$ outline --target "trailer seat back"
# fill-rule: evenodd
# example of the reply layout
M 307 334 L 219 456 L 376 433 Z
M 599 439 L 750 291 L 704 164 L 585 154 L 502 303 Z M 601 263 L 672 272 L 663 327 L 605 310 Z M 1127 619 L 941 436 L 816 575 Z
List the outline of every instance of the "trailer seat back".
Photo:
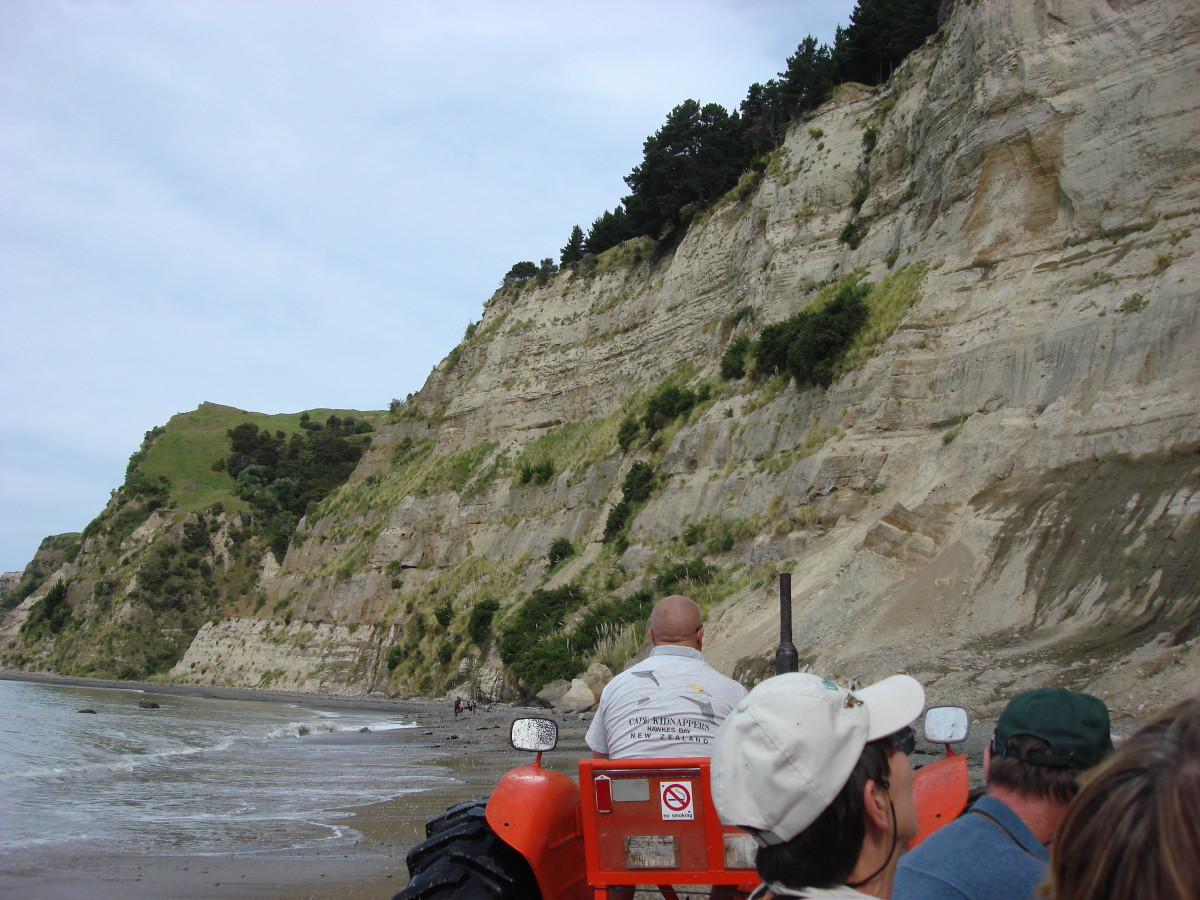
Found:
M 582 822 L 589 885 L 595 888 L 628 885 L 740 885 L 749 890 L 758 881 L 754 869 L 755 841 L 743 831 L 720 821 L 710 795 L 710 759 L 701 757 L 680 758 L 606 760 L 586 759 L 579 762 Z

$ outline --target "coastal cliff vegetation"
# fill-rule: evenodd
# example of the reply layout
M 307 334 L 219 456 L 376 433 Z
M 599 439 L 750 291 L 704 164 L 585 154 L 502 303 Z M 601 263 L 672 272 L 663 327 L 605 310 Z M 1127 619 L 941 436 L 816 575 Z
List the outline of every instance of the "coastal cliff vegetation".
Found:
M 797 645 L 803 665 L 849 680 L 907 670 L 937 694 L 987 714 L 1018 688 L 1056 682 L 1103 695 L 1112 709 L 1133 711 L 1200 679 L 1200 563 L 1190 549 L 1200 535 L 1200 316 L 1195 299 L 1200 221 L 1200 103 L 1186 78 L 1200 42 L 1194 3 L 1150 0 L 1127 9 L 1088 0 L 1063 0 L 1052 13 L 1035 5 L 863 0 L 831 47 L 805 37 L 775 79 L 751 86 L 736 112 L 689 99 L 673 108 L 625 182 L 631 192 L 587 227 L 572 226 L 558 256 L 517 262 L 425 384 L 374 413 L 323 409 L 274 417 L 206 404 L 149 432 L 108 505 L 79 535 L 50 538 L 5 599 L 0 659 L 13 669 L 353 693 L 528 699 L 549 683 L 617 669 L 640 652 L 652 600 L 676 590 L 697 599 L 706 614 L 706 657 L 749 682 L 765 674 L 778 634 L 776 576 L 792 572 Z

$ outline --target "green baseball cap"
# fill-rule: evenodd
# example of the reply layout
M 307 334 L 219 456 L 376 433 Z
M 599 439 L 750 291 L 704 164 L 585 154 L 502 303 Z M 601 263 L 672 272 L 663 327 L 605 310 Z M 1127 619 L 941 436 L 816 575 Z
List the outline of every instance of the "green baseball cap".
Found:
M 1105 704 L 1098 697 L 1061 688 L 1043 688 L 1015 695 L 1000 716 L 994 734 L 991 748 L 994 756 L 1016 756 L 1033 765 L 1084 770 L 1098 763 L 1112 748 L 1109 713 Z M 1045 741 L 1051 748 L 1047 754 L 1029 753 L 1023 756 L 1007 750 L 1008 739 L 1020 735 L 1030 735 Z

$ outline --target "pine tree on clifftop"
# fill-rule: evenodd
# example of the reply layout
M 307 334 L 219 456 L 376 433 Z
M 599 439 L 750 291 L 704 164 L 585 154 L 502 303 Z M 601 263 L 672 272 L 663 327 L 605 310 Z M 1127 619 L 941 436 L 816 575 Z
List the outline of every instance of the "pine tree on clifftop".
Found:
M 560 250 L 560 263 L 563 268 L 582 259 L 584 252 L 584 236 L 581 228 L 577 223 L 572 229 L 567 244 Z
M 879 84 L 886 80 L 907 55 L 921 45 L 927 37 L 937 31 L 940 0 L 860 0 L 850 16 L 850 24 L 844 29 L 838 28 L 833 55 L 837 82 L 853 81 L 871 85 Z

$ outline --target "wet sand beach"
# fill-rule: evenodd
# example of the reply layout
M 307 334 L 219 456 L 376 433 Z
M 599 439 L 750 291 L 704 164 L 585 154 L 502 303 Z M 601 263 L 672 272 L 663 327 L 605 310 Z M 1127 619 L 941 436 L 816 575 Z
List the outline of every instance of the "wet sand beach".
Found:
M 545 756 L 544 765 L 573 774 L 577 760 L 588 752 L 582 738 L 588 722 L 578 716 L 556 716 L 544 709 L 498 704 L 454 716 L 451 702 L 426 700 L 395 700 L 172 684 L 121 682 L 0 672 L 0 678 L 54 684 L 138 690 L 153 694 L 289 703 L 313 709 L 371 711 L 396 715 L 419 726 L 401 731 L 346 735 L 338 739 L 377 744 L 380 753 L 396 752 L 400 743 L 447 751 L 438 763 L 451 769 L 458 784 L 346 810 L 354 814 L 347 824 L 359 834 L 357 840 L 339 842 L 333 849 L 220 856 L 141 854 L 134 850 L 102 855 L 59 848 L 0 856 L 0 895 L 10 900 L 55 900 L 85 896 L 106 900 L 144 900 L 234 897 L 255 900 L 286 898 L 361 900 L 390 897 L 408 883 L 404 854 L 424 837 L 424 823 L 431 817 L 464 800 L 486 797 L 504 771 L 529 761 L 531 756 L 508 745 L 509 724 L 523 714 L 555 718 L 560 728 L 559 748 Z
M 356 697 L 190 685 L 111 681 L 0 672 L 0 679 L 60 685 L 124 689 L 161 695 L 281 703 L 322 711 L 370 712 L 386 719 L 414 723 L 416 727 L 371 733 L 341 733 L 320 738 L 330 747 L 340 742 L 382 753 L 435 759 L 439 770 L 449 770 L 452 777 L 435 788 L 385 801 L 346 806 L 353 838 L 329 843 L 328 849 L 260 851 L 225 855 L 191 855 L 129 849 L 104 854 L 63 844 L 0 855 L 0 896 L 10 900 L 56 900 L 88 896 L 104 900 L 144 900 L 234 897 L 246 899 L 305 898 L 312 900 L 387 900 L 408 883 L 405 854 L 424 837 L 424 822 L 459 802 L 487 797 L 505 771 L 530 761 L 532 755 L 511 749 L 507 740 L 512 719 L 532 715 L 553 718 L 559 725 L 559 748 L 544 755 L 543 765 L 574 776 L 577 761 L 589 753 L 583 739 L 588 717 L 555 715 L 547 709 L 497 704 L 455 717 L 451 701 L 389 699 L 373 696 Z M 993 730 L 995 720 L 975 720 L 968 741 L 955 749 L 968 755 L 973 789 L 982 787 L 981 753 Z M 913 761 L 918 766 L 941 756 L 941 748 L 919 742 Z M 1116 736 L 1132 731 L 1136 723 L 1113 723 Z

